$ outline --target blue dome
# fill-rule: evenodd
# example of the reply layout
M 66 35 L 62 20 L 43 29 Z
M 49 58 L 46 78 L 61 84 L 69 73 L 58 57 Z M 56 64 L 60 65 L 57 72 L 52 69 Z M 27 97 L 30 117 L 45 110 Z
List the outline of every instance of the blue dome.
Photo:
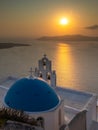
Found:
M 25 78 L 23 78 L 19 80 L 14 84 L 12 86 L 8 91 L 5 97 L 4 101 L 7 106 L 14 109 L 26 111 L 31 112 L 37 112 L 46 111 L 55 107 L 56 107 L 57 104 L 58 106 L 59 100 L 59 99 L 57 95 L 53 89 L 44 81 L 36 78 L 35 79 L 31 78 L 33 79 Z

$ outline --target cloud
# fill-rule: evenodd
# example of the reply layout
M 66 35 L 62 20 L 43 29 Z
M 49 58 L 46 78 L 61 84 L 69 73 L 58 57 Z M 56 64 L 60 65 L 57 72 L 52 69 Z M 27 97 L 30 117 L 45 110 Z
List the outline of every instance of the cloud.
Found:
M 96 24 L 97 25 L 93 25 L 85 27 L 85 29 L 96 30 L 98 29 L 98 25 Z

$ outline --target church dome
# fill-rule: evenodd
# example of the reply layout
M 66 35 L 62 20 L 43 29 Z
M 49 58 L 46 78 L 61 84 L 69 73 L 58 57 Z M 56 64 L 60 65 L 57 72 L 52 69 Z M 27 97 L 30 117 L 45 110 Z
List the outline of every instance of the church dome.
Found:
M 4 103 L 9 107 L 14 109 L 21 110 L 29 112 L 36 112 L 47 111 L 55 107 L 59 104 L 59 99 L 57 95 L 53 89 L 44 81 L 40 79 L 36 78 L 23 78 L 19 80 L 14 83 L 8 91 L 4 99 Z

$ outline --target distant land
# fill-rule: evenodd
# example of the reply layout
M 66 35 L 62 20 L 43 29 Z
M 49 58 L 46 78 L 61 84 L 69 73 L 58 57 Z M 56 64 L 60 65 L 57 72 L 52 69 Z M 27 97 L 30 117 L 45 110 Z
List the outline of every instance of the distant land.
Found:
M 37 39 L 37 40 L 46 41 L 98 41 L 98 37 L 89 36 L 81 35 L 64 35 L 62 36 L 44 36 Z
M 0 43 L 0 49 L 5 49 L 14 47 L 27 46 L 31 46 L 27 44 L 14 43 Z

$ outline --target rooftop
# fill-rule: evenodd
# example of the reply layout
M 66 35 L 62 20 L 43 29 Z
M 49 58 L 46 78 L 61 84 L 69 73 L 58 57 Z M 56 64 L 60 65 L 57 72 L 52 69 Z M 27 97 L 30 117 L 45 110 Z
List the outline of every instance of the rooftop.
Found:
M 70 122 L 76 115 L 77 114 L 85 109 L 87 109 L 89 102 L 91 102 L 91 101 L 95 95 L 95 94 L 84 92 L 82 91 L 78 91 L 70 89 L 58 87 L 56 87 L 56 91 L 64 101 L 64 105 L 65 117 L 64 116 L 66 124 Z
M 89 100 L 93 99 L 91 98 L 96 94 L 87 93 L 82 91 L 78 91 L 70 89 L 58 87 L 56 87 L 56 91 L 60 96 L 63 100 L 64 98 L 65 105 L 71 107 L 69 108 L 73 108 L 77 110 L 81 110 L 88 104 Z

